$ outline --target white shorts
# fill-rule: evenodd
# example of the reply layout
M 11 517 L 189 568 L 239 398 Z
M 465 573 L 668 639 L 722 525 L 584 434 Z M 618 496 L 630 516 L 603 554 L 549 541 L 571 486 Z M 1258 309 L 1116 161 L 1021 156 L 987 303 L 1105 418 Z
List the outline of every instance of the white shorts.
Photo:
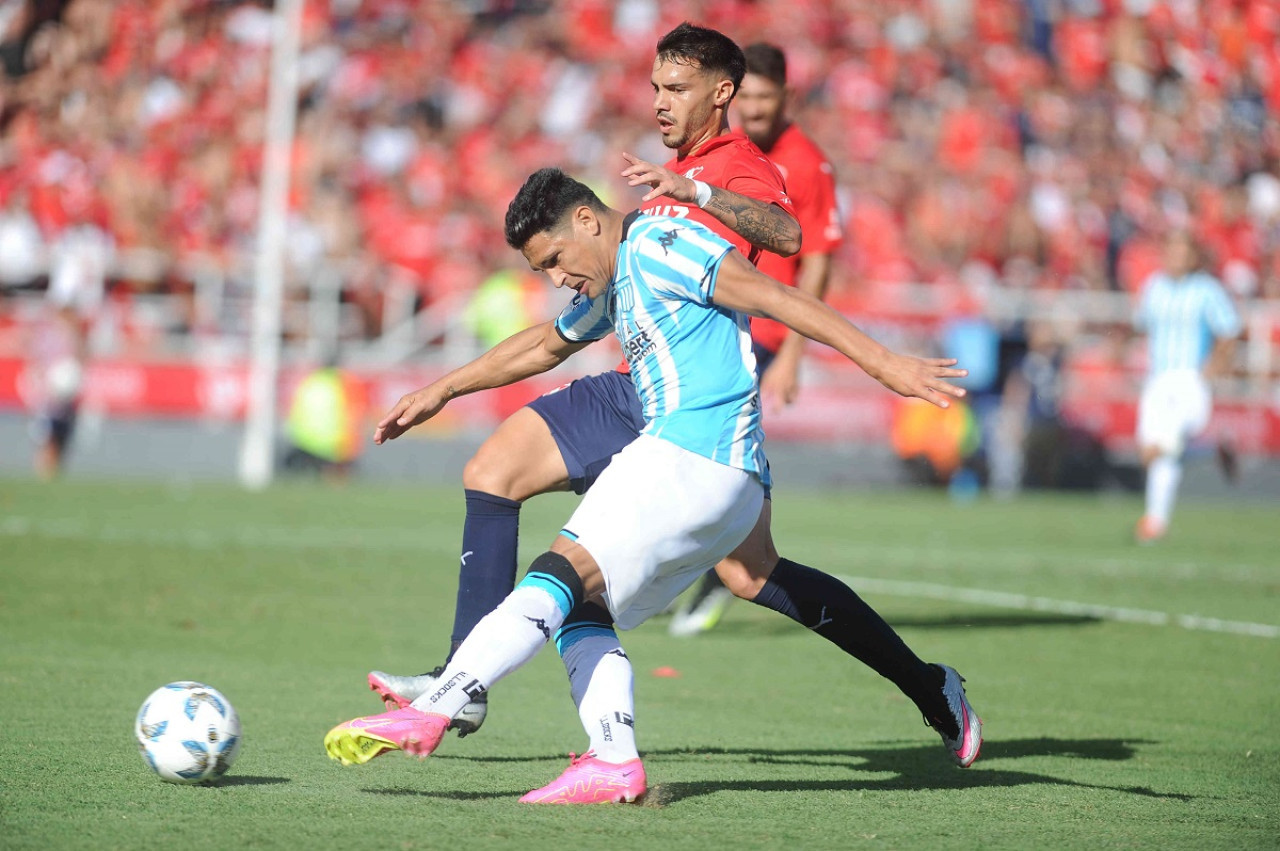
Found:
M 1140 447 L 1156 447 L 1164 454 L 1178 454 L 1182 452 L 1188 439 L 1200 434 L 1208 424 L 1211 411 L 1211 397 L 1208 384 L 1200 373 L 1194 370 L 1171 370 L 1151 377 L 1144 386 L 1138 407 L 1137 439 Z
M 764 490 L 759 480 L 747 472 L 712 461 L 659 438 L 642 435 L 619 452 L 584 497 L 562 532 L 588 550 L 600 567 L 605 583 L 605 603 L 619 628 L 631 629 L 663 610 L 695 580 L 738 546 L 749 535 L 761 512 Z

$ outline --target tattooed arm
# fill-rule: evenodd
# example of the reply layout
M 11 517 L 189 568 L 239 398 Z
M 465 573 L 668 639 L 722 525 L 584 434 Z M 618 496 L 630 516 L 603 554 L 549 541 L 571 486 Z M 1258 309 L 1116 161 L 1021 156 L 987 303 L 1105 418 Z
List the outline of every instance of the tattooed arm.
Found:
M 765 203 L 716 186 L 711 186 L 711 199 L 701 208 L 756 246 L 783 256 L 791 256 L 800 251 L 802 236 L 798 222 L 778 205 Z
M 801 248 L 801 229 L 797 221 L 780 206 L 750 198 L 717 186 L 711 186 L 711 198 L 701 208 L 756 247 L 783 256 L 793 256 Z M 642 200 L 642 204 L 662 195 L 687 203 L 696 203 L 696 186 L 693 180 L 675 173 L 665 168 L 624 153 L 629 166 L 622 174 L 632 186 L 646 184 L 653 188 Z

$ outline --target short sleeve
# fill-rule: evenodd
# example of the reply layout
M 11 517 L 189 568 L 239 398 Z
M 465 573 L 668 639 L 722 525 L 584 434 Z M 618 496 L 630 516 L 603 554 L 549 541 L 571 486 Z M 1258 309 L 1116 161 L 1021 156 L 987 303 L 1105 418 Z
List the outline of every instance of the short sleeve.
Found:
M 669 297 L 704 305 L 711 304 L 717 271 L 724 257 L 733 246 L 703 226 L 692 223 L 682 223 L 676 227 L 650 226 L 640 235 L 636 245 L 636 262 L 649 290 L 659 297 Z
M 1207 320 L 1210 328 L 1216 337 L 1223 338 L 1235 338 L 1242 332 L 1242 323 L 1234 305 L 1222 286 L 1211 279 L 1211 286 L 1207 303 Z
M 609 335 L 613 330 L 612 321 L 608 314 L 608 292 L 597 298 L 591 299 L 579 294 L 565 307 L 555 321 L 555 328 L 562 338 L 571 343 L 593 342 Z

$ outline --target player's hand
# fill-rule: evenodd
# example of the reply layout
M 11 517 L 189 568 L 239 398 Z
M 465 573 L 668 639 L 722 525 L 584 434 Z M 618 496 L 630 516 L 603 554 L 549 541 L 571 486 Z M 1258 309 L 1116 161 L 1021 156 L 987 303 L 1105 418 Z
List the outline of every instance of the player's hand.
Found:
M 629 186 L 647 185 L 653 188 L 641 199 L 641 203 L 646 203 L 660 196 L 666 196 L 678 201 L 695 204 L 697 188 L 694 181 L 661 166 L 648 162 L 628 153 L 624 152 L 623 157 L 629 165 L 620 175 L 627 179 Z
M 766 370 L 760 381 L 760 391 L 766 412 L 779 410 L 793 403 L 798 395 L 799 388 L 798 371 L 794 365 L 784 363 L 781 355 Z
M 380 445 L 385 442 L 396 438 L 415 426 L 420 424 L 435 416 L 445 405 L 447 401 L 432 385 L 403 396 L 379 422 L 375 429 L 373 437 L 374 443 Z
M 903 396 L 921 398 L 941 408 L 950 408 L 950 398 L 963 398 L 967 391 L 945 380 L 949 378 L 961 378 L 968 375 L 968 370 L 952 368 L 958 361 L 953 358 L 920 358 L 895 354 L 876 377 L 885 386 Z

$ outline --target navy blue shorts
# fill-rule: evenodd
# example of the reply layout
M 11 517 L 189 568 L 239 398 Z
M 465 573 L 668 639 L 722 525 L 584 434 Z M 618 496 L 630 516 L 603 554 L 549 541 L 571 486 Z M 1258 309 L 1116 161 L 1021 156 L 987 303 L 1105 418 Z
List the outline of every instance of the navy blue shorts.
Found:
M 630 374 L 614 371 L 580 378 L 527 404 L 546 422 L 565 462 L 573 492 L 583 495 L 608 465 L 614 455 L 638 436 L 645 425 L 640 404 Z M 753 343 L 753 349 L 757 362 L 757 379 L 774 359 L 775 353 Z
M 629 374 L 613 371 L 577 379 L 564 387 L 539 397 L 528 404 L 548 425 L 566 464 L 572 490 L 578 494 L 584 494 L 617 453 L 636 438 L 645 424 L 637 395 Z

